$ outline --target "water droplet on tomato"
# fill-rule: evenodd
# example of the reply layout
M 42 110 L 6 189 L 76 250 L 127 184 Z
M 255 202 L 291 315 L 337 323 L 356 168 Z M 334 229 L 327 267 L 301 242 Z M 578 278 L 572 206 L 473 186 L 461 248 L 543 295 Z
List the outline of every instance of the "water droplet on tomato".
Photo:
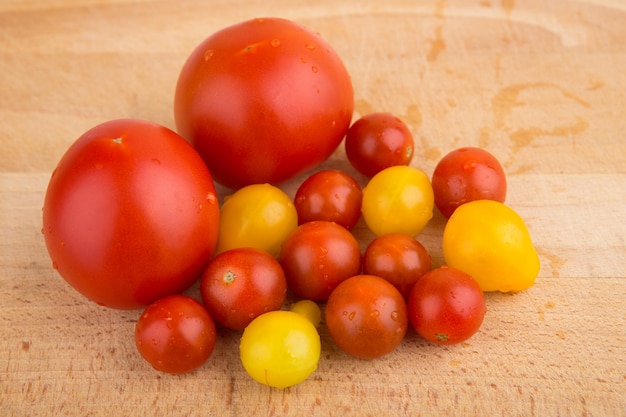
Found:
M 271 41 L 271 45 L 274 47 L 276 47 L 280 46 L 280 40 L 278 39 L 274 39 Z
M 319 71 L 317 67 L 316 66 L 312 66 L 311 70 L 315 73 L 317 73 Z
M 153 338 L 154 339 L 151 339 L 152 344 L 156 346 L 157 344 L 158 346 L 158 342 L 157 339 Z
M 61 247 L 64 247 L 65 246 L 65 242 L 63 241 L 61 241 L 60 244 Z
M 302 63 L 307 63 L 307 60 L 303 57 L 300 58 L 300 59 Z
M 41 234 L 45 234 L 45 230 L 42 226 L 41 230 Z
M 215 194 L 210 192 L 208 194 L 207 192 L 206 198 L 207 202 L 212 205 L 216 204 L 217 200 L 217 198 Z
M 398 321 L 399 315 L 397 311 L 392 311 L 391 315 L 391 319 L 394 321 Z
M 380 313 L 379 312 L 378 310 L 373 310 L 372 312 L 371 310 L 370 316 L 374 318 L 378 317 Z
M 52 262 L 52 267 L 54 270 L 58 270 L 59 267 L 58 266 L 57 262 L 53 261 Z
M 314 50 L 316 48 L 315 44 L 311 43 L 308 43 L 305 45 L 307 49 L 312 50 Z
M 151 161 L 157 165 L 160 165 L 161 163 L 161 161 L 160 160 L 156 158 L 152 158 Z
M 204 60 L 207 61 L 211 59 L 214 55 L 214 50 L 212 49 L 210 49 L 206 51 L 204 55 Z
M 356 314 L 355 312 L 351 312 L 348 317 L 349 320 L 353 320 L 355 318 Z
M 466 171 L 474 170 L 478 164 L 476 161 L 472 160 L 468 161 L 466 161 L 463 165 L 463 169 Z

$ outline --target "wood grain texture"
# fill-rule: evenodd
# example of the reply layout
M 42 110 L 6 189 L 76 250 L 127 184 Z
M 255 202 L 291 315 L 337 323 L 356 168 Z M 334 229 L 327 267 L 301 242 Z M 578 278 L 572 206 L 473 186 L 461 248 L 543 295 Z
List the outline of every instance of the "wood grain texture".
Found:
M 243 416 L 247 415 L 332 416 L 478 415 L 499 416 L 626 416 L 626 112 L 626 3 L 620 0 L 469 0 L 465 1 L 403 0 L 236 1 L 76 0 L 6 0 L 0 5 L 0 409 L 3 416 L 129 416 Z M 488 312 L 481 331 L 466 343 L 446 348 L 430 345 L 411 332 L 396 351 L 375 361 L 355 360 L 338 351 L 322 326 L 323 353 L 318 371 L 303 384 L 284 390 L 266 388 L 248 378 L 238 360 L 238 333 L 222 332 L 211 359 L 198 371 L 178 377 L 156 373 L 137 355 L 132 337 L 138 313 L 103 309 L 79 296 L 52 270 L 41 234 L 41 207 L 49 175 L 66 148 L 87 129 L 110 118 L 131 117 L 146 118 L 173 128 L 172 96 L 179 69 L 194 46 L 215 30 L 247 18 L 266 15 L 287 17 L 318 31 L 339 52 L 352 76 L 356 95 L 356 117 L 371 111 L 391 111 L 407 122 L 417 140 L 414 165 L 431 174 L 438 159 L 456 146 L 475 145 L 486 147 L 502 161 L 510 182 L 507 202 L 525 218 L 541 257 L 542 268 L 535 287 L 515 295 L 487 294 Z M 442 217 L 438 214 L 419 238 L 432 253 L 435 264 L 441 264 Z M 322 166 L 349 169 L 341 148 Z M 371 236 L 361 221 L 354 232 L 364 248 Z M 292 196 L 303 175 L 283 187 Z M 188 291 L 198 297 L 197 286 Z

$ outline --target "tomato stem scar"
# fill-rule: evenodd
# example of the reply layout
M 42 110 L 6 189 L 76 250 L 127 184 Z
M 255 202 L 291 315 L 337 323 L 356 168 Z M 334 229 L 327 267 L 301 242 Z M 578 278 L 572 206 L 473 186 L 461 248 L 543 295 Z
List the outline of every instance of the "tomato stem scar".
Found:
M 224 272 L 223 279 L 224 283 L 228 284 L 232 284 L 237 276 L 235 273 L 230 270 L 228 270 L 225 274 Z

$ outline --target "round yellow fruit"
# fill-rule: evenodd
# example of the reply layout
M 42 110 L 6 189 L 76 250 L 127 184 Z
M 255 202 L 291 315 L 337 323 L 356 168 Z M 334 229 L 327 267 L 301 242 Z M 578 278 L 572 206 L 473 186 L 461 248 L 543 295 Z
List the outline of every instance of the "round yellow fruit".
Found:
M 443 235 L 443 254 L 447 265 L 461 270 L 472 276 L 478 283 L 483 291 L 517 292 L 532 287 L 540 269 L 540 262 L 526 225 L 523 220 L 514 210 L 502 203 L 490 200 L 478 200 L 461 205 L 454 212 L 446 224 Z

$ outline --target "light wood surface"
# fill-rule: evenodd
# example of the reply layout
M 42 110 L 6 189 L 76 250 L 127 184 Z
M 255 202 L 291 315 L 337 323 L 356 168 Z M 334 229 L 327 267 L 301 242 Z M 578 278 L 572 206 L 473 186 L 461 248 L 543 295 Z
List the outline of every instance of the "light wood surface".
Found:
M 419 415 L 552 416 L 626 416 L 626 2 L 619 0 L 445 0 L 190 1 L 114 0 L 3 0 L 0 4 L 0 411 L 3 416 L 248 416 L 415 416 Z M 485 146 L 501 160 L 509 177 L 508 203 L 525 218 L 543 263 L 535 287 L 515 295 L 487 294 L 488 313 L 481 331 L 466 343 L 449 347 L 430 346 L 411 331 L 396 352 L 374 361 L 355 360 L 340 352 L 322 327 L 323 352 L 318 371 L 308 381 L 286 390 L 269 389 L 248 378 L 238 360 L 238 333 L 222 331 L 213 355 L 199 371 L 180 376 L 160 375 L 138 356 L 133 341 L 134 323 L 140 312 L 107 310 L 78 296 L 52 269 L 40 231 L 42 201 L 50 173 L 67 147 L 88 128 L 112 118 L 139 117 L 174 127 L 172 101 L 178 71 L 193 48 L 209 34 L 232 23 L 258 16 L 285 16 L 318 31 L 339 52 L 354 80 L 357 116 L 373 111 L 390 111 L 404 119 L 416 137 L 415 165 L 430 174 L 439 158 L 457 146 Z M 438 213 L 419 238 L 431 252 L 436 265 L 442 263 L 440 240 L 444 220 Z M 341 147 L 324 166 L 349 169 Z M 355 231 L 364 248 L 371 236 L 361 221 Z M 283 186 L 292 196 L 302 176 Z

